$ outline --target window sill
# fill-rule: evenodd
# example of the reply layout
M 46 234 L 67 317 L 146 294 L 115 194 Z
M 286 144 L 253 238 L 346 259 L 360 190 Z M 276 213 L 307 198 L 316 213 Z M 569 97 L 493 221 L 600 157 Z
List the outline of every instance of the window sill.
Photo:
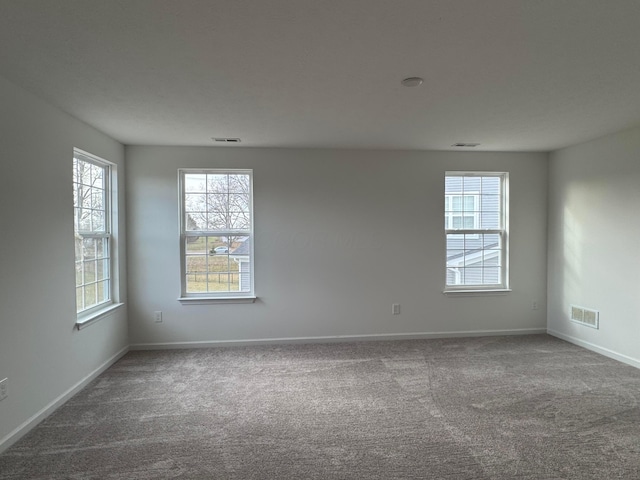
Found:
M 124 305 L 124 303 L 113 303 L 104 308 L 94 312 L 76 321 L 75 326 L 78 330 L 80 330 L 108 316 L 114 311 Z
M 257 297 L 253 296 L 244 296 L 240 297 L 179 297 L 178 300 L 181 304 L 186 305 L 215 304 L 244 304 L 255 303 Z
M 444 290 L 442 293 L 446 295 L 461 296 L 474 296 L 497 295 L 505 295 L 512 291 L 511 289 L 458 289 L 454 290 Z

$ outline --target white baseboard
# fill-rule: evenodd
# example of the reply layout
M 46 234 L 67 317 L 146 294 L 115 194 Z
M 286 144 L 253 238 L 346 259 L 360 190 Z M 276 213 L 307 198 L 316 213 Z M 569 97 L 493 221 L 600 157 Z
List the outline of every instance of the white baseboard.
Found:
M 528 329 L 490 330 L 446 332 L 429 332 L 386 334 L 348 335 L 303 337 L 290 337 L 259 339 L 227 340 L 213 341 L 177 342 L 147 343 L 130 344 L 130 350 L 138 350 L 178 349 L 205 348 L 232 346 L 266 345 L 281 344 L 324 343 L 368 341 L 427 339 L 466 337 L 493 336 L 539 334 L 543 334 L 547 332 L 546 328 L 531 328 Z
M 7 449 L 31 430 L 79 391 L 123 356 L 129 351 L 128 345 L 111 357 L 73 386 L 42 409 L 27 420 L 6 436 L 0 440 L 0 454 Z
M 634 358 L 594 344 L 569 335 L 564 334 L 550 329 L 546 329 L 548 334 L 556 337 L 589 350 L 637 368 L 640 368 L 640 360 Z

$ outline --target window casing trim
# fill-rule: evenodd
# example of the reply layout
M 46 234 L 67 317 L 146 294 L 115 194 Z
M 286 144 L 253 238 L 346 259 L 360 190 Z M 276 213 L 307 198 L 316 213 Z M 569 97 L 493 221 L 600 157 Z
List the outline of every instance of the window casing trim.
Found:
M 482 234 L 493 234 L 499 236 L 500 246 L 500 262 L 501 282 L 494 284 L 480 284 L 450 285 L 445 282 L 443 293 L 482 295 L 488 293 L 503 294 L 511 291 L 509 279 L 509 172 L 483 171 L 445 171 L 445 177 L 500 177 L 500 229 L 455 229 L 445 228 L 445 239 L 450 235 L 471 235 L 478 236 Z M 468 192 L 454 192 L 450 193 L 445 191 L 445 198 L 450 195 L 466 195 Z M 468 194 L 481 197 L 483 193 L 470 190 Z
M 496 295 L 505 295 L 509 294 L 512 290 L 508 288 L 502 289 L 498 288 L 484 289 L 473 289 L 469 288 L 464 290 L 443 290 L 443 294 L 447 295 L 458 296 L 483 296 L 491 294 Z
M 177 300 L 184 304 L 227 303 L 253 303 L 255 299 L 254 241 L 253 174 L 253 169 L 181 168 L 178 172 L 179 216 L 179 228 L 180 236 L 179 240 L 181 291 Z M 249 206 L 250 220 L 248 229 L 193 230 L 186 230 L 185 187 L 185 174 L 234 175 L 249 175 Z M 249 242 L 249 271 L 249 291 L 221 291 L 219 294 L 211 291 L 203 292 L 187 292 L 186 275 L 186 239 L 192 236 L 204 237 L 235 236 L 245 236 Z
M 124 303 L 117 303 L 113 302 L 109 304 L 101 304 L 100 308 L 96 307 L 83 312 L 83 316 L 78 316 L 75 326 L 78 330 L 80 330 L 102 319 L 107 317 L 114 311 L 124 305 Z
M 117 205 L 117 165 L 109 161 L 78 148 L 73 148 L 73 159 L 95 166 L 103 170 L 103 187 L 104 195 L 103 199 L 104 205 L 104 231 L 80 231 L 75 212 L 76 208 L 74 204 L 74 237 L 102 239 L 106 242 L 107 256 L 102 258 L 106 261 L 108 270 L 107 275 L 107 291 L 108 299 L 81 310 L 76 309 L 77 326 L 87 324 L 103 317 L 105 313 L 123 304 L 119 303 L 118 258 L 116 247 L 117 228 L 112 221 L 116 216 L 113 205 Z M 87 285 L 95 282 L 81 283 Z
M 204 296 L 192 297 L 194 296 L 186 297 L 179 297 L 177 300 L 184 305 L 192 305 L 215 304 L 242 304 L 255 303 L 258 297 L 254 296 L 245 295 L 243 296 L 222 296 L 218 297 Z

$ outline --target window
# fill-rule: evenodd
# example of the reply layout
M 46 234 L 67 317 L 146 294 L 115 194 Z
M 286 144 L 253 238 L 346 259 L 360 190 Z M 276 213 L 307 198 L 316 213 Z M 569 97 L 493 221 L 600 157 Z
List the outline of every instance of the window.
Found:
M 73 160 L 73 187 L 75 250 L 76 308 L 79 318 L 88 316 L 113 302 L 111 219 L 111 200 L 110 195 L 112 164 L 75 148 Z
M 252 170 L 180 170 L 181 226 L 182 299 L 214 299 L 253 298 L 254 293 L 253 280 L 253 227 L 252 204 Z
M 446 246 L 446 291 L 493 290 L 508 289 L 507 256 L 508 246 L 507 207 L 508 174 L 489 172 L 447 172 L 445 176 L 445 224 Z
M 477 191 L 472 194 L 467 193 L 463 194 L 459 192 L 445 195 L 445 229 L 473 229 L 479 227 L 479 217 L 478 213 L 479 205 L 479 195 Z

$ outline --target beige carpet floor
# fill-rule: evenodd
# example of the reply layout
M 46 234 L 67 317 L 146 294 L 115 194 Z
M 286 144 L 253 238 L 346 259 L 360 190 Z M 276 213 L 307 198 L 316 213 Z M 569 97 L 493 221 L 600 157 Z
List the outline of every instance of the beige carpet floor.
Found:
M 0 457 L 0 479 L 379 479 L 578 480 L 640 479 L 640 371 L 546 335 L 533 336 L 269 346 L 187 350 L 130 352 Z

